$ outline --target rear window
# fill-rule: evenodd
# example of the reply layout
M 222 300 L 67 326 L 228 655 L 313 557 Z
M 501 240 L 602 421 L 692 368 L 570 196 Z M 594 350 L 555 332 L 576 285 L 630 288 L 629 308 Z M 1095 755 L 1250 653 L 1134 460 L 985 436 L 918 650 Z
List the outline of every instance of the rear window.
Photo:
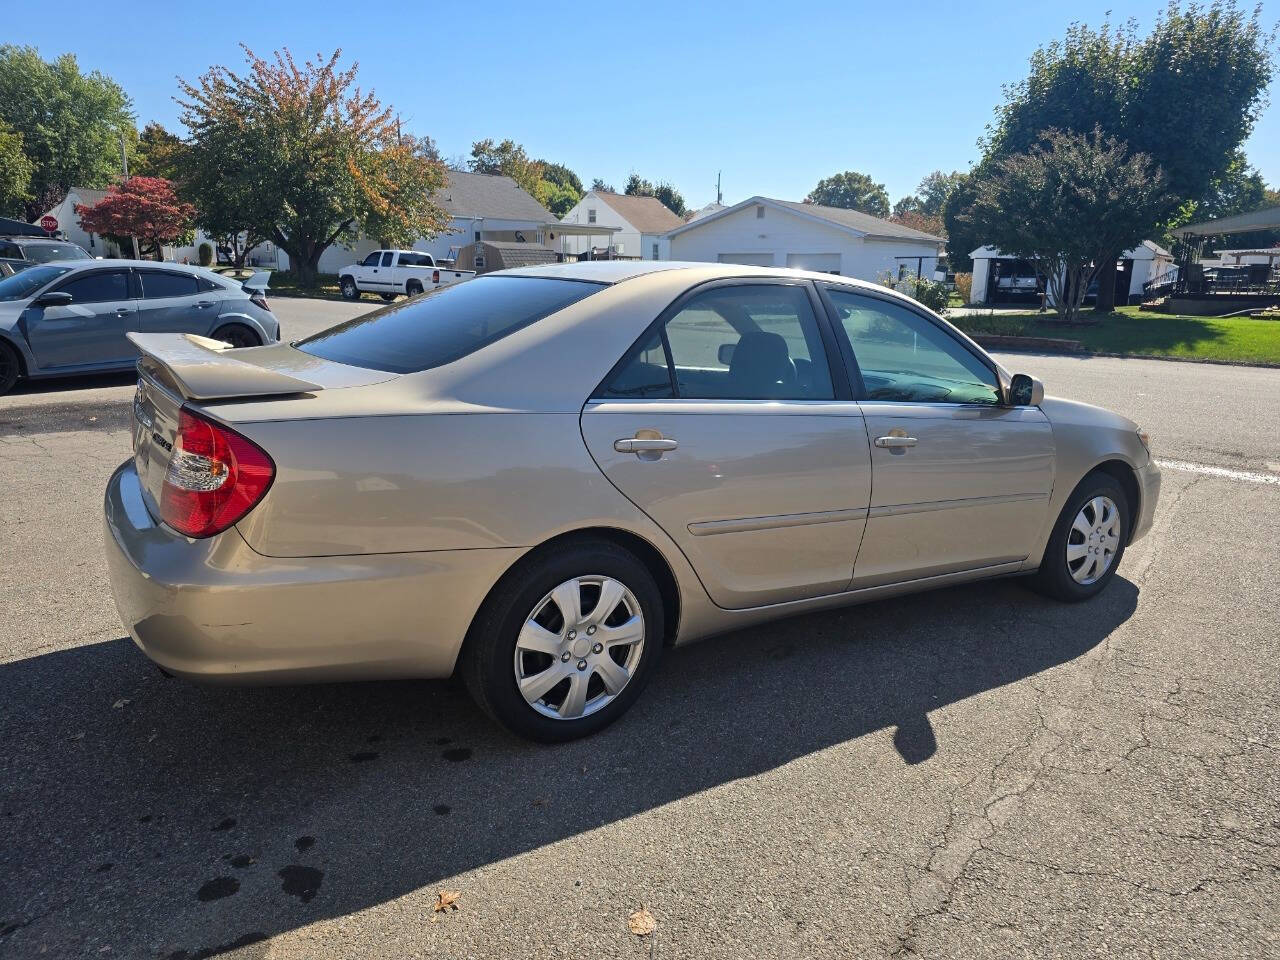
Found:
M 294 344 L 302 352 L 340 363 L 401 374 L 420 371 L 450 363 L 603 289 L 604 284 L 582 281 L 531 277 L 489 276 L 451 285 L 344 323 Z
M 87 260 L 93 258 L 84 249 L 74 244 L 35 244 L 25 245 L 24 252 L 27 259 L 34 262 L 44 263 L 56 261 L 73 260 Z

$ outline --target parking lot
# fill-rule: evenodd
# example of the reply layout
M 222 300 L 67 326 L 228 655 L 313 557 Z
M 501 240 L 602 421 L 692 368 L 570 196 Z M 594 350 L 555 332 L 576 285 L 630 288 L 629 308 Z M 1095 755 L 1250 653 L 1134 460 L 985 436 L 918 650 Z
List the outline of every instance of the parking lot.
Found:
M 1280 956 L 1280 771 L 1277 708 L 1280 704 L 1280 370 L 1150 361 L 1002 355 L 1009 368 L 1042 376 L 1050 393 L 1103 404 L 1145 425 L 1166 471 L 1154 531 L 1129 551 L 1111 588 L 1084 606 L 1060 606 L 1005 580 L 791 619 L 668 652 L 643 699 L 603 735 L 560 747 L 535 746 L 501 734 L 452 682 L 400 682 L 261 689 L 204 688 L 161 676 L 125 637 L 106 588 L 99 500 L 108 475 L 128 454 L 132 376 L 28 385 L 0 400 L 0 852 L 0 955 L 300 958 L 323 956 L 485 957 Z M 273 299 L 288 340 L 378 305 Z M 658 919 L 653 937 L 633 937 L 626 918 L 642 904 Z M 459 891 L 457 912 L 432 912 L 440 889 Z

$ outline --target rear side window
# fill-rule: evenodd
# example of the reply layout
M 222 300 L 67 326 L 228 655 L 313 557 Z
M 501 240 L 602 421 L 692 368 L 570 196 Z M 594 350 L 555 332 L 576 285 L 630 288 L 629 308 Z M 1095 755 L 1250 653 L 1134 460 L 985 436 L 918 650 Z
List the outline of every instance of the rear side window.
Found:
M 601 290 L 605 285 L 582 281 L 529 277 L 491 276 L 451 285 L 344 323 L 294 344 L 302 352 L 340 363 L 401 374 L 419 371 L 448 364 Z
M 142 286 L 142 296 L 147 299 L 182 297 L 195 295 L 198 291 L 197 280 L 193 275 L 161 271 L 141 271 L 139 275 Z

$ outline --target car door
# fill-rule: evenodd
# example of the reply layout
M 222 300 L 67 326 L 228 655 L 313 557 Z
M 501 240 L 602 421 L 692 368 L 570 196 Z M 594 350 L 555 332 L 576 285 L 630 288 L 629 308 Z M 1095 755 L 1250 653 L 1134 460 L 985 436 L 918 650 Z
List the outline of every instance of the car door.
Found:
M 368 271 L 370 288 L 380 293 L 390 292 L 395 288 L 394 267 L 392 266 L 395 255 L 395 251 L 381 251 L 381 257 L 377 264 Z
M 844 379 L 835 342 L 812 286 L 804 281 L 721 281 L 695 288 L 671 306 L 613 371 L 584 408 L 581 424 L 588 448 L 608 479 L 667 533 L 689 559 L 715 604 L 736 609 L 840 592 L 848 586 L 863 530 L 870 493 L 870 455 L 861 413 Z
M 116 268 L 78 272 L 50 288 L 47 292 L 64 292 L 71 295 L 73 301 L 65 306 L 29 306 L 23 315 L 27 339 L 41 370 L 127 361 L 136 355 L 124 335 L 132 322 L 136 307 L 130 293 L 129 270 Z
M 931 317 L 892 299 L 830 284 L 822 287 L 855 382 L 871 443 L 872 491 L 866 529 L 852 584 L 857 588 L 1024 561 L 1045 524 L 1054 471 L 1054 445 L 1050 423 L 1038 407 L 1011 407 L 1003 404 L 998 375 L 991 363 Z
M 134 329 L 147 333 L 171 332 L 209 334 L 218 316 L 221 300 L 211 292 L 201 291 L 196 276 L 186 272 L 153 268 L 145 268 L 134 271 L 138 281 L 138 311 Z

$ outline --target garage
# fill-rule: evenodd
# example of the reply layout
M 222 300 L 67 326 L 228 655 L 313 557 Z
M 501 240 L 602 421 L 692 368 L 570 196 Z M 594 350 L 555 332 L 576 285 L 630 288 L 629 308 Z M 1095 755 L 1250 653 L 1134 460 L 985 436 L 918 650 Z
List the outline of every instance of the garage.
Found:
M 841 255 L 837 253 L 810 253 L 806 254 L 790 253 L 787 257 L 787 267 L 839 275 L 841 271 Z
M 717 262 L 758 266 L 773 266 L 773 253 L 719 253 Z

